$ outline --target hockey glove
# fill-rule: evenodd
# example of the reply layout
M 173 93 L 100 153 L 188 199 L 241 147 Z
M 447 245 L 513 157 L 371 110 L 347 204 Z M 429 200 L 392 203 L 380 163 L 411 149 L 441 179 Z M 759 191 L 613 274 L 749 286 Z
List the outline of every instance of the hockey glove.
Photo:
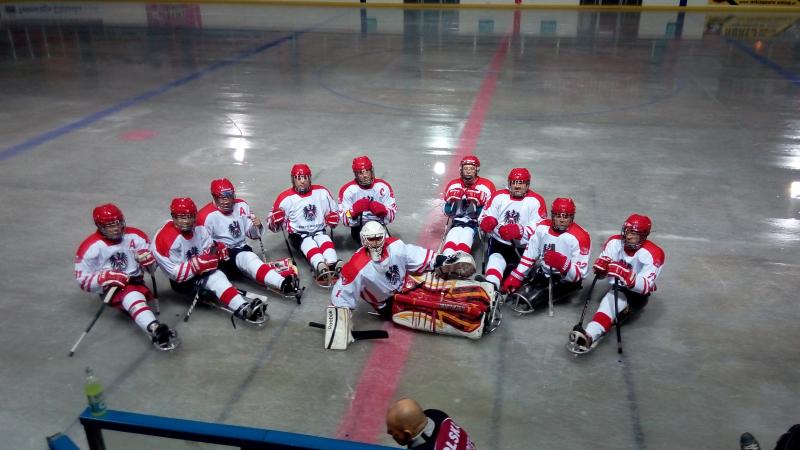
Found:
M 194 255 L 189 261 L 191 267 L 195 275 L 200 275 L 217 269 L 219 260 L 216 255 L 208 254 Z
M 227 246 L 222 242 L 214 241 L 213 245 L 209 249 L 209 253 L 216 256 L 220 262 L 229 260 L 229 250 Z
M 498 222 L 496 218 L 490 216 L 486 216 L 480 223 L 480 229 L 486 233 L 491 233 L 494 229 L 497 226 Z
M 544 253 L 543 258 L 544 263 L 548 266 L 557 270 L 562 274 L 565 274 L 569 268 L 570 264 L 569 258 L 565 255 L 559 252 L 553 250 L 549 250 Z
M 486 200 L 484 193 L 479 190 L 475 189 L 466 189 L 465 193 L 467 200 L 476 204 L 476 206 L 480 207 L 484 205 Z
M 336 227 L 338 225 L 339 221 L 339 217 L 337 213 L 335 212 L 330 212 L 325 215 L 325 223 L 332 228 Z
M 281 229 L 282 225 L 285 220 L 285 212 L 281 209 L 276 209 L 272 211 L 269 217 L 268 226 L 271 231 L 276 232 Z
M 506 224 L 500 227 L 499 232 L 500 237 L 505 240 L 510 241 L 521 239 L 523 230 L 521 225 L 513 223 L 509 223 L 511 224 Z
M 522 286 L 522 280 L 519 279 L 512 274 L 509 274 L 503 282 L 501 286 L 501 293 L 505 294 L 512 293 L 518 289 Z
M 455 202 L 462 200 L 464 194 L 464 190 L 458 186 L 447 191 L 445 197 L 446 202 L 450 203 Z
M 453 278 L 466 279 L 475 273 L 476 269 L 474 260 L 470 254 L 462 251 L 458 251 L 453 254 L 448 256 L 442 255 L 437 255 L 434 261 L 433 268 L 438 270 L 439 274 L 446 278 Z
M 604 277 L 607 275 L 609 264 L 612 260 L 606 256 L 601 256 L 594 262 L 593 269 L 596 275 L 600 277 Z
M 150 271 L 153 267 L 156 261 L 153 255 L 149 250 L 145 249 L 141 249 L 136 251 L 135 257 L 137 261 L 145 270 Z
M 384 218 L 388 213 L 387 208 L 381 203 L 377 201 L 372 201 L 369 208 L 372 213 L 376 216 L 380 218 Z
M 119 272 L 109 270 L 101 273 L 98 277 L 98 284 L 105 288 L 109 288 L 113 286 L 119 288 L 123 288 L 129 282 L 129 278 L 126 274 Z
M 634 287 L 636 274 L 632 270 L 621 263 L 617 262 L 613 262 L 608 265 L 608 275 L 618 279 L 625 284 L 626 287 L 630 288 Z
M 351 209 L 351 216 L 358 217 L 364 212 L 370 209 L 371 202 L 369 198 L 362 198 L 354 203 Z

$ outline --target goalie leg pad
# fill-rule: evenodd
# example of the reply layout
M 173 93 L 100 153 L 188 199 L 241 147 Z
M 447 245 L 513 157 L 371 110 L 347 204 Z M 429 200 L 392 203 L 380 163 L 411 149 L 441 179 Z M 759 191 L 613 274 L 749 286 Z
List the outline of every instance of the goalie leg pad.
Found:
M 352 335 L 352 312 L 349 308 L 343 307 L 327 306 L 326 311 L 324 348 L 334 350 L 346 350 L 349 343 L 354 342 Z

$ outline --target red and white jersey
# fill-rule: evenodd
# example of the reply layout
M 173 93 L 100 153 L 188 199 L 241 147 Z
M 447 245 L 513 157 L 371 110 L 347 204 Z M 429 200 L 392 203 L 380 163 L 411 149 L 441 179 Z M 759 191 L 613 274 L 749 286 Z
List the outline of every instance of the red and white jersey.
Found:
M 501 189 L 494 193 L 478 219 L 479 223 L 487 216 L 494 217 L 499 223 L 492 232 L 491 237 L 500 242 L 511 245 L 511 243 L 500 238 L 499 229 L 502 225 L 514 223 L 524 226 L 534 226 L 543 220 L 547 218 L 547 211 L 546 204 L 542 196 L 535 192 L 529 190 L 525 196 L 519 199 L 511 197 L 508 189 Z
M 247 244 L 245 237 L 253 239 L 258 239 L 261 234 L 261 230 L 254 226 L 250 217 L 251 213 L 249 205 L 243 200 L 238 198 L 234 200 L 233 211 L 227 215 L 221 212 L 216 206 L 213 201 L 204 206 L 198 213 L 197 218 L 197 224 L 205 227 L 211 235 L 213 240 L 221 242 L 230 248 L 240 248 Z
M 114 243 L 104 238 L 98 230 L 86 238 L 79 246 L 74 261 L 75 266 L 74 273 L 76 281 L 82 290 L 94 293 L 102 293 L 102 286 L 97 283 L 98 276 L 105 271 L 112 271 L 124 273 L 130 277 L 134 277 L 144 275 L 142 270 L 136 259 L 136 250 L 148 249 L 150 243 L 146 234 L 142 231 L 133 227 L 125 227 L 120 243 Z
M 192 232 L 180 232 L 174 225 L 172 221 L 167 221 L 155 235 L 151 248 L 153 254 L 160 268 L 166 273 L 169 278 L 178 282 L 184 282 L 194 277 L 195 274 L 189 262 L 190 258 L 196 255 L 204 253 L 212 246 L 213 242 L 209 233 L 205 227 L 196 225 Z
M 563 280 L 571 282 L 581 281 L 588 274 L 589 260 L 591 248 L 591 237 L 581 226 L 573 222 L 565 231 L 560 233 L 552 229 L 552 219 L 545 219 L 534 227 L 525 227 L 525 234 L 528 240 L 528 244 L 522 256 L 518 266 L 512 273 L 520 279 L 524 279 L 536 261 L 540 259 L 546 250 L 554 250 L 566 256 L 569 260 L 569 266 L 566 273 L 561 276 Z M 551 268 L 543 260 L 539 262 L 548 277 Z
M 273 211 L 280 209 L 286 213 L 286 229 L 289 233 L 312 234 L 322 230 L 325 226 L 325 215 L 331 212 L 338 213 L 337 205 L 328 190 L 320 185 L 312 185 L 306 194 L 298 194 L 293 188 L 289 188 L 279 194 L 273 205 Z
M 347 183 L 340 188 L 339 195 L 339 211 L 342 224 L 349 227 L 360 225 L 372 220 L 374 220 L 385 224 L 393 221 L 395 217 L 397 209 L 393 191 L 390 185 L 385 181 L 379 178 L 375 178 L 371 187 L 367 188 L 363 188 L 354 180 Z M 372 214 L 371 211 L 364 211 L 359 217 L 351 217 L 351 211 L 354 203 L 364 198 L 367 198 L 372 201 L 377 201 L 383 204 L 387 210 L 387 215 L 382 219 Z
M 624 238 L 618 234 L 610 237 L 604 245 L 601 255 L 609 258 L 613 261 L 622 261 L 636 274 L 634 286 L 630 290 L 643 294 L 649 294 L 656 290 L 656 280 L 660 273 L 665 261 L 665 255 L 663 250 L 650 240 L 646 240 L 642 246 L 637 250 L 633 252 L 626 251 L 624 248 Z M 609 283 L 613 284 L 613 277 L 609 277 Z
M 459 177 L 450 181 L 445 188 L 443 192 L 443 198 L 447 203 L 447 194 L 450 190 L 458 188 L 464 190 L 468 189 L 477 190 L 482 193 L 481 204 L 484 206 L 496 190 L 494 183 L 489 179 L 478 177 L 476 181 L 471 187 L 467 188 L 463 183 L 462 179 Z M 468 208 L 470 202 L 463 201 L 456 205 L 456 210 L 453 220 L 456 222 L 467 222 L 477 219 L 482 210 L 483 206 L 479 207 L 475 212 L 469 213 Z
M 418 273 L 432 268 L 435 258 L 435 252 L 412 244 L 406 244 L 397 238 L 387 237 L 385 243 L 383 254 L 383 259 L 379 262 L 374 262 L 363 247 L 356 251 L 350 260 L 343 266 L 340 279 L 336 282 L 331 295 L 331 301 L 334 306 L 356 308 L 357 299 L 361 298 L 377 308 L 383 305 L 386 300 L 402 288 L 407 272 Z

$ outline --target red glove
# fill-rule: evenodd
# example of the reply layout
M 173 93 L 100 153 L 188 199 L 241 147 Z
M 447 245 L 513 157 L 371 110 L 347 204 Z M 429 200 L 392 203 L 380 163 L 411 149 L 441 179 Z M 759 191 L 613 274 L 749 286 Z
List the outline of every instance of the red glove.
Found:
M 596 275 L 601 277 L 605 277 L 607 275 L 609 264 L 612 260 L 606 256 L 601 256 L 594 262 L 593 269 Z
M 481 221 L 480 226 L 481 230 L 487 233 L 491 233 L 494 229 L 497 226 L 498 222 L 496 218 L 489 216 L 487 216 Z
M 229 260 L 229 250 L 225 244 L 221 242 L 215 241 L 209 251 L 212 255 L 216 255 L 218 261 L 225 261 Z
M 512 223 L 510 224 L 506 224 L 500 227 L 499 232 L 500 237 L 505 240 L 511 241 L 523 238 L 522 237 L 522 226 L 517 224 Z
M 479 207 L 484 205 L 486 200 L 486 196 L 484 192 L 476 189 L 466 189 L 465 193 L 467 200 L 475 203 Z
M 625 284 L 626 287 L 630 288 L 634 286 L 635 282 L 635 278 L 636 274 L 629 268 L 625 265 L 619 262 L 613 262 L 608 265 L 608 275 L 618 279 Z
M 189 261 L 192 269 L 196 275 L 200 275 L 204 273 L 212 271 L 217 269 L 219 260 L 216 255 L 205 253 L 207 254 L 197 255 L 193 256 Z
M 269 222 L 268 226 L 273 232 L 277 232 L 281 228 L 286 216 L 284 211 L 280 208 L 272 211 L 269 217 Z
M 511 274 L 503 281 L 501 288 L 501 293 L 505 294 L 514 292 L 522 286 L 522 280 L 520 280 Z
M 569 258 L 565 255 L 559 252 L 553 250 L 549 250 L 544 252 L 543 259 L 546 265 L 557 270 L 562 274 L 565 274 L 569 268 L 570 264 Z
M 459 187 L 454 187 L 446 192 L 445 197 L 446 203 L 450 203 L 462 200 L 464 193 L 463 189 Z
M 357 216 L 361 215 L 364 211 L 370 210 L 371 202 L 368 198 L 362 198 L 354 203 L 351 209 L 351 216 Z
M 156 263 L 156 261 L 153 255 L 149 250 L 145 249 L 141 249 L 136 251 L 136 255 L 135 256 L 137 261 L 141 266 L 149 271 L 152 266 Z
M 376 216 L 380 218 L 384 217 L 388 214 L 388 210 L 383 204 L 377 201 L 372 201 L 369 208 L 372 213 Z
M 101 273 L 98 277 L 98 282 L 102 287 L 107 288 L 114 286 L 121 288 L 125 287 L 129 280 L 129 278 L 126 274 L 119 272 L 109 270 Z
M 325 215 L 325 223 L 331 227 L 332 228 L 339 224 L 339 217 L 337 213 L 335 212 L 330 212 Z

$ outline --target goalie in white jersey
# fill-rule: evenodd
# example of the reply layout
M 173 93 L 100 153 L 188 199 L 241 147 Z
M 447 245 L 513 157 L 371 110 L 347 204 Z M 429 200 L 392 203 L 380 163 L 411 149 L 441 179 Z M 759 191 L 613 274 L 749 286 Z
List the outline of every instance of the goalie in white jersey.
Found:
M 290 171 L 292 187 L 281 192 L 274 202 L 269 221 L 269 227 L 274 233 L 282 228 L 286 229 L 292 246 L 302 252 L 315 272 L 315 278 L 320 285 L 330 287 L 337 279 L 343 263 L 338 257 L 331 239 L 324 227 L 329 226 L 332 230 L 339 222 L 338 207 L 326 187 L 312 184 L 312 172 L 307 164 L 295 164 Z
M 259 240 L 264 229 L 260 219 L 252 213 L 246 201 L 235 197 L 234 185 L 226 178 L 212 180 L 210 190 L 213 200 L 202 208 L 197 217 L 197 224 L 205 227 L 215 242 L 220 242 L 228 248 L 230 258 L 220 263 L 219 267 L 229 278 L 243 274 L 260 284 L 278 290 L 287 295 L 292 293 L 296 284 L 296 275 L 282 267 L 265 263 L 256 255 L 246 241 L 246 237 L 255 240 Z
M 396 216 L 397 207 L 392 188 L 387 182 L 374 176 L 374 170 L 371 160 L 366 156 L 360 156 L 353 159 L 352 168 L 354 175 L 354 180 L 347 183 L 340 188 L 338 201 L 341 220 L 342 224 L 351 228 L 351 236 L 355 242 L 360 242 L 360 231 L 363 225 L 369 221 L 377 221 L 384 225 L 392 222 Z
M 237 318 L 254 323 L 262 323 L 266 315 L 266 304 L 259 299 L 247 301 L 229 281 L 225 274 L 218 269 L 220 262 L 227 260 L 229 256 L 227 247 L 223 244 L 214 242 L 206 228 L 196 223 L 197 207 L 190 198 L 173 198 L 170 207 L 172 220 L 166 222 L 156 234 L 152 245 L 153 253 L 158 264 L 169 278 L 172 289 L 179 293 L 189 295 L 195 294 L 198 289 L 204 294 L 211 292 L 224 308 L 230 310 Z
M 570 198 L 556 198 L 551 205 L 551 218 L 544 220 L 534 227 L 525 227 L 524 234 L 527 238 L 528 244 L 517 267 L 503 281 L 501 292 L 512 293 L 520 289 L 527 278 L 526 286 L 514 297 L 518 300 L 524 299 L 523 303 L 515 306 L 516 312 L 531 312 L 538 307 L 541 302 L 547 301 L 551 273 L 553 278 L 553 296 L 555 300 L 562 299 L 571 292 L 581 289 L 583 280 L 588 272 L 588 264 L 591 248 L 590 234 L 574 221 L 576 210 L 574 201 Z
M 622 322 L 632 313 L 638 311 L 645 307 L 652 292 L 656 291 L 656 282 L 665 261 L 665 252 L 648 238 L 652 225 L 650 217 L 633 213 L 623 224 L 621 234 L 611 236 L 605 243 L 601 254 L 596 260 L 593 266 L 594 271 L 598 277 L 609 276 L 609 283 L 613 285 L 615 279 L 619 285 L 617 307 Z M 600 338 L 610 331 L 617 322 L 615 311 L 614 292 L 612 288 L 603 298 L 597 311 L 585 329 L 577 324 L 570 334 L 567 348 L 574 353 L 586 353 L 596 346 Z
M 471 253 L 475 235 L 478 229 L 478 218 L 487 202 L 495 191 L 495 186 L 490 180 L 478 176 L 480 168 L 480 161 L 474 154 L 463 157 L 460 163 L 460 177 L 449 182 L 444 191 L 444 213 L 452 219 L 452 225 L 448 231 L 442 249 L 442 254 L 450 255 L 458 251 Z
M 83 241 L 76 252 L 75 261 L 75 278 L 81 289 L 87 292 L 103 295 L 112 287 L 118 289 L 108 304 L 125 310 L 140 329 L 147 333 L 156 348 L 163 350 L 173 350 L 177 344 L 177 334 L 166 325 L 158 321 L 147 303 L 153 297 L 143 280 L 144 271 L 155 271 L 155 260 L 149 249 L 149 240 L 145 233 L 135 227 L 127 227 L 122 211 L 114 204 L 105 204 L 96 207 L 93 211 L 93 218 L 97 230 Z
M 494 193 L 479 217 L 480 228 L 489 236 L 486 253 L 488 258 L 484 275 L 486 280 L 492 283 L 499 289 L 504 278 L 519 262 L 521 254 L 524 250 L 526 243 L 523 231 L 523 226 L 534 226 L 547 217 L 546 205 L 542 196 L 529 189 L 531 178 L 530 172 L 524 168 L 515 168 L 510 171 L 508 178 L 508 188 L 499 190 Z

